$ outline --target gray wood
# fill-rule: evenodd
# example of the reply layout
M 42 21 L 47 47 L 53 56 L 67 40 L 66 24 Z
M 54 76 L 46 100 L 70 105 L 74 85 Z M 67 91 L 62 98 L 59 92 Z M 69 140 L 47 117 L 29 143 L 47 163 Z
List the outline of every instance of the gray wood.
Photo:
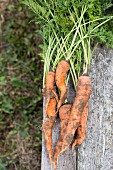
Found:
M 92 81 L 93 91 L 91 97 L 89 101 L 89 113 L 87 125 L 87 136 L 85 141 L 78 149 L 78 153 L 77 170 L 113 170 L 113 50 L 101 49 L 97 49 L 92 59 L 91 64 L 90 76 Z

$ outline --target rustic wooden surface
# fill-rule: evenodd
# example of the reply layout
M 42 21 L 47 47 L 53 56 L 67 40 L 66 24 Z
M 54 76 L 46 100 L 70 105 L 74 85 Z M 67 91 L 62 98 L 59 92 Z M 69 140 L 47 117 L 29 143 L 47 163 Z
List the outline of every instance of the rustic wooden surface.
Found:
M 70 149 L 59 157 L 59 163 L 58 170 L 112 170 L 113 168 L 113 50 L 97 49 L 94 55 L 93 56 L 91 63 L 90 75 L 92 82 L 93 91 L 91 97 L 89 101 L 89 113 L 87 125 L 87 134 L 86 139 L 80 147 L 78 147 L 77 152 L 77 156 L 75 151 L 72 153 Z M 50 170 L 50 166 L 45 146 L 44 138 L 43 136 L 42 143 L 42 163 L 41 170 Z M 53 146 L 55 145 L 58 138 L 59 130 L 59 120 L 57 120 L 55 127 L 54 125 L 53 134 Z M 73 97 L 74 92 L 71 92 Z M 70 93 L 69 91 L 68 95 L 68 97 Z M 70 100 L 73 101 L 73 99 Z M 45 102 L 44 105 L 45 107 Z
M 91 81 L 92 79 L 93 92 L 90 99 L 89 104 L 90 105 L 87 126 L 87 136 L 85 142 L 78 149 L 78 153 L 77 170 L 113 170 L 113 50 L 97 49 L 92 59 L 90 73 Z

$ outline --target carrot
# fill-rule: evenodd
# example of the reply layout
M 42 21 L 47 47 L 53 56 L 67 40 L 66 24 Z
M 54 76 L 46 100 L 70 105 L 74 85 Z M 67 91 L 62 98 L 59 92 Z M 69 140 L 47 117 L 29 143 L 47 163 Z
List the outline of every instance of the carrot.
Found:
M 54 123 L 55 125 L 56 113 L 56 105 L 57 103 L 56 98 L 50 98 L 50 99 L 47 109 L 47 113 L 48 117 L 45 122 L 44 122 L 42 127 L 43 127 L 44 134 L 46 145 L 47 152 L 49 157 L 51 166 L 52 166 L 52 159 L 53 155 L 52 152 L 53 154 L 52 149 L 52 130 Z
M 75 132 L 77 129 L 80 123 L 81 115 L 84 109 L 84 108 L 88 101 L 92 90 L 90 78 L 89 76 L 80 76 L 78 80 L 77 87 L 76 96 L 71 110 L 71 114 L 69 120 L 68 125 L 66 129 L 66 132 L 64 137 L 63 142 L 61 153 L 65 151 L 66 149 L 67 151 L 67 149 L 71 143 L 73 139 Z
M 65 60 L 61 60 L 63 61 L 60 61 L 56 69 L 56 79 L 55 77 L 56 81 L 56 84 L 60 91 L 60 100 L 58 102 L 57 109 L 59 109 L 64 101 L 65 101 L 67 92 L 67 88 L 65 82 L 66 76 L 68 71 L 70 67 L 68 62 Z
M 50 98 L 49 105 L 48 103 L 47 111 L 46 112 L 48 116 L 51 121 L 56 119 L 56 106 L 57 102 L 55 98 Z
M 51 98 L 56 98 L 57 103 L 58 101 L 58 97 L 55 91 L 54 82 L 55 84 L 55 73 L 51 71 L 49 72 L 48 73 L 46 77 L 46 87 L 47 88 L 43 89 L 42 90 L 43 95 L 45 95 L 46 100 L 45 115 L 47 114 L 48 105 L 50 101 Z
M 62 106 L 61 107 L 59 110 L 59 116 L 61 121 L 60 122 L 60 133 L 57 144 L 56 144 L 54 152 L 54 170 L 56 170 L 57 167 L 58 157 L 60 153 L 62 147 L 63 139 L 65 133 L 69 118 L 70 114 L 71 106 L 71 104 L 66 104 Z
M 48 117 L 48 121 L 47 119 L 43 124 L 43 128 L 44 134 L 46 145 L 47 152 L 49 157 L 51 166 L 52 166 L 53 153 L 52 150 L 52 129 L 55 122 L 55 120 L 51 121 Z
M 88 114 L 88 104 L 87 102 L 86 106 L 85 106 L 81 116 L 81 118 L 79 126 L 77 130 L 77 136 L 73 144 L 72 145 L 72 151 L 73 151 L 75 146 L 82 144 L 83 140 L 84 141 L 86 134 L 86 126 Z

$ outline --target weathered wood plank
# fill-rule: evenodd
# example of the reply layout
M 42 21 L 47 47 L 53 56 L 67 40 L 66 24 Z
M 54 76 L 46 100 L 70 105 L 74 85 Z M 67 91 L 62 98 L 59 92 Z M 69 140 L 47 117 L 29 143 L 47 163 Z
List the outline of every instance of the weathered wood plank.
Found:
M 112 170 L 113 168 L 113 50 L 101 49 L 97 49 L 92 59 L 90 74 L 92 81 L 93 90 L 89 103 L 90 108 L 89 109 L 89 113 L 87 125 L 87 136 L 85 141 L 78 149 L 78 153 L 77 170 Z

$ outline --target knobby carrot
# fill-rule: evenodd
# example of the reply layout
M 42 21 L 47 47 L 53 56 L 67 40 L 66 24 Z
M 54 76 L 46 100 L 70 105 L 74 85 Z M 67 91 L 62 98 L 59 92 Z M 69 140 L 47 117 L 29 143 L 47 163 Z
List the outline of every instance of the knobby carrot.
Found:
M 60 153 L 62 146 L 64 134 L 65 134 L 67 125 L 68 124 L 69 116 L 70 116 L 71 104 L 66 104 L 62 106 L 61 107 L 59 110 L 60 124 L 60 132 L 57 144 L 56 144 L 54 152 L 54 170 L 58 169 L 57 168 L 58 157 Z
M 78 127 L 80 123 L 81 115 L 84 109 L 84 108 L 88 101 L 92 90 L 90 78 L 89 76 L 80 76 L 78 80 L 77 87 L 76 95 L 73 106 L 72 107 L 71 113 L 67 128 L 66 127 L 66 131 L 63 141 L 63 143 L 61 152 L 63 152 L 68 149 L 68 148 L 72 141 L 76 130 Z
M 77 135 L 75 140 L 73 144 L 72 145 L 72 151 L 73 151 L 75 146 L 82 144 L 83 140 L 84 141 L 86 134 L 86 128 L 88 113 L 88 104 L 87 102 L 86 106 L 85 106 L 81 116 L 80 122 L 79 126 L 77 130 Z
M 49 72 L 48 73 L 46 77 L 46 84 L 45 89 L 42 89 L 43 96 L 44 94 L 46 99 L 45 116 L 44 114 L 45 117 L 47 113 L 48 105 L 49 103 L 51 98 L 56 98 L 57 103 L 58 101 L 58 97 L 55 91 L 54 82 L 55 84 L 55 73 L 51 71 Z
M 57 109 L 59 109 L 65 100 L 66 99 L 67 89 L 65 82 L 66 76 L 68 71 L 70 67 L 69 63 L 65 60 L 61 60 L 63 61 L 60 61 L 56 69 L 56 79 L 55 77 L 56 81 L 56 84 L 60 91 L 60 99 L 57 106 Z

